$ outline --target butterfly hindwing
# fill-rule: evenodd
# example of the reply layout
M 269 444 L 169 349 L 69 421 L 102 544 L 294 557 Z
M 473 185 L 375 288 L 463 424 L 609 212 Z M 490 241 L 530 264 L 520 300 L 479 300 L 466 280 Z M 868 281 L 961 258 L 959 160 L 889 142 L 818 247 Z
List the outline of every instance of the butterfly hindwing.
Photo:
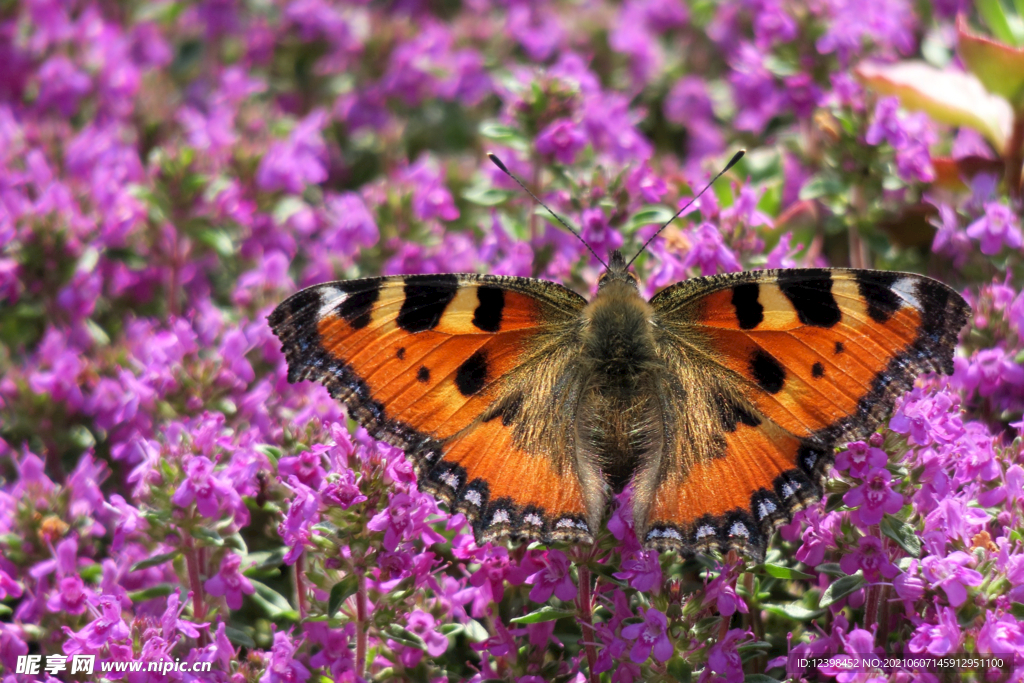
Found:
M 867 436 L 881 423 L 896 399 L 924 371 L 952 372 L 953 347 L 970 311 L 965 301 L 947 286 L 920 275 L 843 269 L 799 269 L 749 272 L 689 280 L 660 292 L 651 301 L 661 334 L 659 347 L 673 374 L 687 378 L 684 386 L 668 402 L 679 406 L 670 422 L 691 424 L 697 414 L 706 426 L 693 435 L 678 427 L 656 475 L 650 467 L 639 474 L 640 501 L 649 508 L 638 513 L 645 521 L 646 542 L 690 551 L 704 547 L 741 548 L 760 554 L 772 530 L 809 501 L 818 499 L 835 445 Z
M 480 539 L 510 534 L 543 540 L 577 540 L 591 537 L 586 513 L 604 502 L 595 472 L 567 455 L 574 451 L 566 442 L 573 414 L 564 397 L 572 393 L 576 349 L 572 337 L 584 300 L 566 288 L 547 282 L 525 278 L 445 274 L 383 277 L 328 283 L 303 290 L 282 303 L 270 316 L 271 327 L 283 343 L 291 381 L 319 380 L 373 436 L 405 449 L 417 469 L 421 486 L 470 518 Z

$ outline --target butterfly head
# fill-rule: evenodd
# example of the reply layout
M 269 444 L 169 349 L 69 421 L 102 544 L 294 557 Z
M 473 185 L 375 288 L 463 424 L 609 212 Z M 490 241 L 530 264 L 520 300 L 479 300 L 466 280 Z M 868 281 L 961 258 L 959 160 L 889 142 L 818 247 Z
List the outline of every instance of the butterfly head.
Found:
M 628 269 L 628 265 L 620 251 L 614 249 L 610 254 L 608 266 L 605 271 L 599 276 L 598 283 L 599 290 L 614 282 L 623 282 L 638 290 L 640 282 L 638 277 Z

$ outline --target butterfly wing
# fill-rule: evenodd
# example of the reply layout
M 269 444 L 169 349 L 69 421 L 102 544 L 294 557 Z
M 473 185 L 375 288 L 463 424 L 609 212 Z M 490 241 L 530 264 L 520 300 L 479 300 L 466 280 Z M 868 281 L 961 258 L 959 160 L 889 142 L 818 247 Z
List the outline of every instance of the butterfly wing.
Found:
M 952 372 L 952 357 L 958 334 L 969 316 L 969 307 L 960 295 L 942 283 L 916 274 L 844 269 L 798 269 L 757 271 L 688 280 L 660 292 L 650 302 L 657 315 L 659 350 L 677 381 L 665 383 L 673 440 L 656 471 L 652 464 L 638 475 L 638 514 L 647 543 L 690 551 L 704 547 L 737 548 L 757 556 L 762 554 L 773 529 L 810 501 L 817 500 L 836 445 L 868 436 L 881 423 L 899 397 L 922 372 Z
M 404 449 L 417 470 L 420 486 L 469 518 L 480 541 L 508 534 L 545 541 L 591 539 L 591 529 L 604 505 L 602 480 L 593 466 L 576 461 L 572 442 L 573 393 L 578 393 L 578 322 L 585 300 L 569 290 L 549 282 L 526 278 L 450 274 L 385 277 L 328 283 L 302 290 L 281 304 L 268 319 L 284 347 L 291 381 L 319 380 L 373 436 Z

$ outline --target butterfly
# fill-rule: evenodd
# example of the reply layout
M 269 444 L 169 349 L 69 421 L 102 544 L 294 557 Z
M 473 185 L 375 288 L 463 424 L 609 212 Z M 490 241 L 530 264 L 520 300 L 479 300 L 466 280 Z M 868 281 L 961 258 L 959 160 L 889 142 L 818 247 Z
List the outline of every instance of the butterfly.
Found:
M 645 546 L 684 553 L 735 550 L 761 559 L 773 531 L 804 506 L 820 499 L 836 446 L 870 435 L 921 372 L 952 372 L 954 346 L 970 311 L 964 299 L 947 285 L 918 274 L 852 269 L 793 269 L 741 272 L 684 280 L 644 300 L 638 279 L 619 251 L 613 251 L 591 302 L 559 284 L 532 278 L 470 274 L 388 276 L 325 283 L 302 290 L 281 303 L 268 318 L 288 360 L 288 381 L 318 380 L 372 436 L 405 450 L 417 471 L 419 486 L 468 519 L 479 543 L 508 536 L 544 542 L 594 542 L 613 493 L 632 483 L 631 503 L 636 533 Z

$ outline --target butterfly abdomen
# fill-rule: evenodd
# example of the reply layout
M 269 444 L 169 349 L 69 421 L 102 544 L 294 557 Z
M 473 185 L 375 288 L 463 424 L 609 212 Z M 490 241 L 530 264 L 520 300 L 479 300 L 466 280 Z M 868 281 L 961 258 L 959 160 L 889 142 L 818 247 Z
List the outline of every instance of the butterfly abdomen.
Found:
M 626 282 L 612 282 L 602 288 L 583 314 L 585 323 L 581 352 L 583 391 L 577 415 L 577 430 L 584 449 L 599 465 L 613 490 L 621 490 L 642 462 L 661 450 L 664 444 L 664 424 L 656 397 L 658 377 L 665 369 L 657 354 L 651 323 L 654 311 L 639 295 L 637 289 Z

